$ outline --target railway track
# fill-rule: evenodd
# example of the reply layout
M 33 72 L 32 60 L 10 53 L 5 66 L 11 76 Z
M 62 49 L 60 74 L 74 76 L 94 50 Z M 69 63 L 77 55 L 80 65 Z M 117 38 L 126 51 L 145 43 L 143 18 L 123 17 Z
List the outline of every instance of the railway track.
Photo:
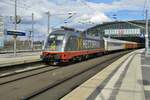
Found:
M 56 100 L 61 98 L 71 91 L 72 90 L 81 84 L 85 81 L 90 78 L 104 68 L 119 58 L 123 55 L 125 54 L 121 54 L 121 55 L 114 57 L 116 58 L 111 58 L 99 63 L 95 65 L 93 65 L 93 66 L 78 73 L 74 74 L 73 75 L 63 79 L 64 80 L 61 80 L 52 85 L 50 83 L 49 85 L 42 88 L 37 91 L 34 91 L 33 93 L 26 96 L 21 97 L 21 100 L 46 100 L 46 98 L 50 99 L 51 100 Z M 54 91 L 58 90 L 57 91 L 62 89 L 62 87 L 66 87 L 60 92 L 60 90 L 57 96 Z M 71 84 L 75 82 L 76 84 L 71 85 Z M 69 86 L 65 84 L 69 84 L 70 86 Z M 76 79 L 76 82 L 75 81 Z
M 37 66 L 33 68 L 31 67 L 32 68 L 28 68 L 25 70 L 26 69 L 17 70 L 12 72 L 6 73 L 0 75 L 0 85 L 1 85 L 17 81 L 23 79 L 37 75 L 51 71 L 56 69 L 60 67 L 52 67 L 51 65 L 51 67 L 48 65 L 40 65 L 42 66 Z
M 28 69 L 32 67 L 36 67 L 42 64 L 44 64 L 40 61 L 36 61 L 34 62 L 26 63 L 13 65 L 3 66 L 5 67 L 0 67 L 0 75 L 6 73 L 7 73 L 18 70 L 27 69 L 28 67 Z
M 109 55 L 107 55 L 80 63 L 77 63 L 72 65 L 61 67 L 54 66 L 52 67 L 46 67 L 42 69 L 32 71 L 28 72 L 22 73 L 15 75 L 1 78 L 0 81 L 0 89 L 1 87 L 0 93 L 0 97 L 3 99 L 12 100 L 23 99 L 21 100 L 36 99 L 43 100 L 47 98 L 47 97 L 51 100 L 60 98 L 85 81 L 114 61 L 116 60 L 123 55 L 129 52 L 130 51 L 126 51 L 122 52 L 116 53 Z M 68 83 L 72 83 L 73 84 L 68 84 Z M 61 88 L 64 87 L 66 88 Z M 11 90 L 11 94 L 10 92 Z M 57 90 L 57 94 L 56 92 Z

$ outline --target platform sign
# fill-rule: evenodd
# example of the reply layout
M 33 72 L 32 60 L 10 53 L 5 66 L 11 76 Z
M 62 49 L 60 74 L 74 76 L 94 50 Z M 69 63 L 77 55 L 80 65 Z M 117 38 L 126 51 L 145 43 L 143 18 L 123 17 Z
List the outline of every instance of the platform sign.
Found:
M 7 31 L 7 35 L 14 35 L 21 36 L 25 36 L 26 34 L 26 33 L 21 31 L 15 30 L 10 30 L 12 31 Z
M 140 29 L 106 29 L 105 31 L 105 35 L 110 35 L 115 36 L 113 35 L 117 36 L 121 36 L 120 35 L 122 36 L 127 35 L 133 35 L 137 36 L 138 34 L 138 37 L 141 33 L 140 34 Z

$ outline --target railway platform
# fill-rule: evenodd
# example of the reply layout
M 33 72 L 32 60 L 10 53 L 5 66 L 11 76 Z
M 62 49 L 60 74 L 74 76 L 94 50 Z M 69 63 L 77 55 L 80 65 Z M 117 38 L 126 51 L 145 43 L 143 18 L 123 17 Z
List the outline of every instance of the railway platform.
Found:
M 0 54 L 0 67 L 4 67 L 14 65 L 28 63 L 33 62 L 40 61 L 40 52 L 20 52 L 22 53 L 17 53 L 16 57 L 15 55 L 14 57 L 13 53 L 4 54 Z
M 143 48 L 142 50 L 137 50 L 126 55 L 125 55 L 117 60 L 94 76 L 85 82 L 68 94 L 64 96 L 61 100 L 150 100 L 150 56 L 145 57 Z

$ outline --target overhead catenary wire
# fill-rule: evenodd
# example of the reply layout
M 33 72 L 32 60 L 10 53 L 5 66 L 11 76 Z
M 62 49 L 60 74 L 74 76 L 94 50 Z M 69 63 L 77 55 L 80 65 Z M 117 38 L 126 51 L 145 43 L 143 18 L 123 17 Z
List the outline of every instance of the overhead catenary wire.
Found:
M 0 3 L 2 3 L 8 6 L 10 5 L 11 6 L 15 6 L 15 3 L 12 1 L 8 2 L 10 1 L 1 0 Z M 18 4 L 17 8 L 28 9 L 31 7 L 29 6 L 28 6 L 25 4 L 21 5 L 23 4 Z
M 18 6 L 20 5 L 21 6 L 26 8 L 29 7 L 27 8 L 32 7 L 30 6 L 25 3 L 22 3 L 26 1 L 20 2 L 23 0 L 17 0 Z M 16 1 L 14 0 L 8 0 L 13 4 L 16 4 L 14 2 Z M 29 0 L 27 0 L 27 1 L 28 1 Z
M 26 4 L 28 3 L 24 3 L 28 1 L 29 0 L 23 0 L 23 3 L 22 0 L 18 0 L 18 4 L 26 7 L 30 7 L 31 6 Z M 15 0 L 9 0 L 12 1 L 13 4 Z
M 94 8 L 89 5 L 84 1 L 86 0 L 79 0 L 79 2 L 89 9 L 93 11 L 93 10 L 96 11 L 98 10 Z

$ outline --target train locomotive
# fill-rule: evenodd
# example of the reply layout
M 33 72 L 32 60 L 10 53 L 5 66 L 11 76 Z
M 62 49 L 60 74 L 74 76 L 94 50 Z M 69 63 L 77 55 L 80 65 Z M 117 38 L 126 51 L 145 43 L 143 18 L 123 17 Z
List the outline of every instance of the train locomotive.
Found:
M 44 45 L 44 49 L 42 52 L 41 57 L 42 61 L 50 63 L 54 63 L 67 62 L 72 61 L 85 59 L 92 55 L 96 55 L 112 51 L 128 49 L 134 49 L 139 47 L 138 43 L 134 42 L 125 41 L 108 38 L 106 38 L 102 36 L 90 36 L 86 34 L 83 32 L 77 31 L 73 29 L 67 29 L 63 27 L 64 28 L 59 29 L 54 31 L 49 34 L 46 41 Z

